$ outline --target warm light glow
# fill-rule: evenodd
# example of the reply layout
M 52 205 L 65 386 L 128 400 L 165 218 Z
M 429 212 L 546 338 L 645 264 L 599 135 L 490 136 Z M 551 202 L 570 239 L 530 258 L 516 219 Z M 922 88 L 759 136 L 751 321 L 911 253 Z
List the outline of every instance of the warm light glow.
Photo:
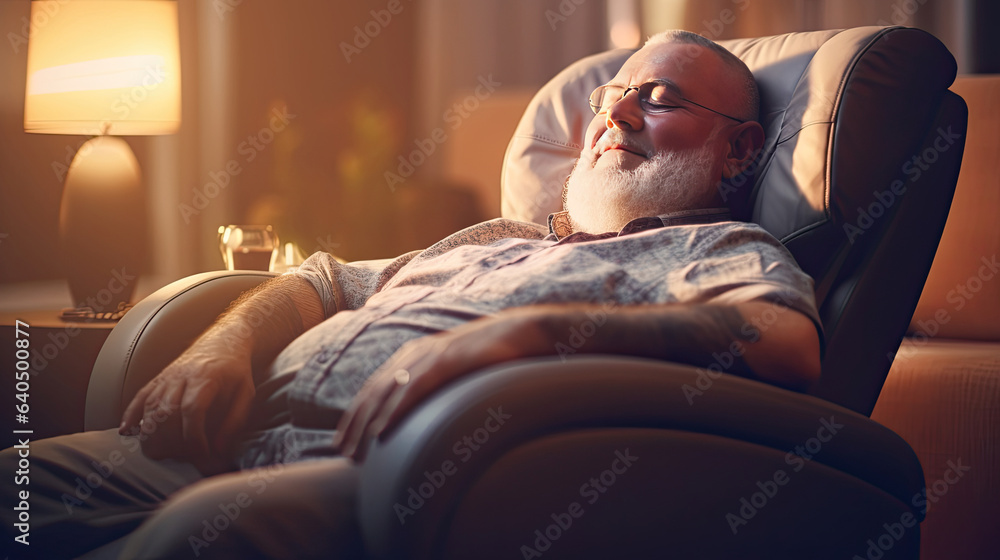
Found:
M 640 29 L 637 23 L 629 21 L 618 21 L 613 24 L 610 30 L 610 39 L 611 43 L 614 48 L 634 48 L 638 46 L 640 39 Z
M 641 39 L 639 21 L 640 21 L 637 0 L 608 0 L 606 8 L 607 12 L 607 20 L 609 32 L 608 37 L 608 47 L 613 48 L 637 48 Z
M 642 36 L 647 37 L 668 29 L 685 29 L 686 14 L 688 6 L 688 0 L 642 0 L 641 4 L 642 20 Z M 713 40 L 719 37 L 708 36 Z M 696 5 L 691 9 L 697 9 Z
M 157 87 L 165 81 L 165 62 L 162 56 L 155 55 L 116 57 L 64 65 L 38 70 L 33 74 L 27 94 L 34 95 L 118 88 L 143 87 Z
M 181 85 L 176 2 L 165 0 L 36 0 L 31 3 L 31 21 L 39 23 L 33 28 L 29 43 L 27 82 L 25 101 L 25 131 L 38 133 L 139 135 L 174 133 L 180 125 L 180 97 Z

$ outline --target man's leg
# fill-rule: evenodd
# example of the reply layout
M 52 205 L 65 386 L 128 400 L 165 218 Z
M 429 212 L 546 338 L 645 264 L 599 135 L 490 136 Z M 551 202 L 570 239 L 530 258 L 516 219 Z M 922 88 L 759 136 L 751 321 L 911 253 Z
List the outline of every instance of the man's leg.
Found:
M 207 478 L 180 491 L 164 503 L 129 539 L 121 558 L 165 559 L 198 558 L 283 559 L 334 558 L 338 559 L 363 558 L 363 549 L 355 512 L 358 468 L 345 458 L 328 458 L 283 465 L 274 465 Z
M 29 485 L 0 484 L 0 517 L 2 521 L 3 549 L 11 551 L 12 557 L 62 558 L 76 556 L 126 534 L 142 523 L 167 497 L 181 488 L 201 479 L 202 475 L 190 464 L 172 460 L 152 461 L 141 452 L 139 436 L 120 436 L 116 429 L 88 432 L 30 442 L 28 457 L 21 457 L 15 447 L 0 451 L 0 473 L 12 477 L 22 459 L 27 459 Z M 28 490 L 28 546 L 13 541 L 21 532 L 13 525 L 18 522 L 13 507 L 21 501 L 19 492 Z

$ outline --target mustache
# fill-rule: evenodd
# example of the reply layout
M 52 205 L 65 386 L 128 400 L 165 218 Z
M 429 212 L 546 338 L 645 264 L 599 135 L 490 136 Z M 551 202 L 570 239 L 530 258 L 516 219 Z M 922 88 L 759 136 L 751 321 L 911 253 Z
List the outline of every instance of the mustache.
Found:
M 634 151 L 647 157 L 651 157 L 650 150 L 634 139 L 626 135 L 621 129 L 615 128 L 609 128 L 598 140 L 594 146 L 593 151 L 595 156 L 599 155 L 606 151 L 612 146 L 618 145 L 630 151 Z

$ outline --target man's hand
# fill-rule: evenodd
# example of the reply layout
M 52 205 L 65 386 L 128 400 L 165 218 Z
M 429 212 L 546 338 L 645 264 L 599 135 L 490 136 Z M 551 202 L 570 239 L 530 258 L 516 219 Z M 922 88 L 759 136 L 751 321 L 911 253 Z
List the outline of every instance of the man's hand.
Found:
M 188 460 L 206 474 L 226 468 L 233 437 L 245 425 L 257 384 L 262 382 L 272 361 L 292 340 L 324 319 L 322 302 L 310 282 L 294 276 L 283 276 L 268 281 L 257 288 L 245 293 L 187 350 L 138 392 L 125 410 L 119 430 L 121 434 L 143 434 L 143 452 L 154 459 L 173 458 Z
M 119 430 L 121 434 L 145 434 L 142 443 L 144 453 L 153 459 L 174 458 L 189 460 L 204 473 L 214 472 L 226 466 L 220 458 L 226 456 L 233 435 L 245 424 L 255 391 L 249 354 L 235 355 L 232 350 L 200 347 L 196 344 L 173 362 L 138 392 L 126 409 Z
M 383 437 L 412 409 L 434 391 L 465 374 L 513 359 L 558 354 L 558 343 L 568 343 L 571 331 L 596 317 L 600 325 L 574 345 L 573 352 L 581 354 L 596 353 L 627 355 L 682 362 L 703 367 L 717 362 L 717 354 L 728 352 L 731 359 L 727 373 L 752 377 L 790 389 L 803 390 L 820 377 L 819 334 L 810 320 L 804 315 L 781 304 L 753 301 L 735 305 L 673 304 L 621 307 L 609 312 L 598 305 L 541 305 L 507 310 L 495 316 L 474 321 L 452 330 L 408 342 L 378 369 L 357 394 L 339 424 L 335 444 L 343 455 L 362 461 L 372 437 Z
M 404 345 L 372 375 L 352 401 L 350 407 L 340 421 L 334 443 L 343 455 L 362 461 L 371 439 L 391 430 L 410 411 L 432 393 L 461 376 L 496 364 L 520 358 L 555 354 L 555 349 L 540 319 L 545 315 L 540 308 L 522 308 L 504 312 L 492 317 L 476 320 L 452 330 L 414 340 Z

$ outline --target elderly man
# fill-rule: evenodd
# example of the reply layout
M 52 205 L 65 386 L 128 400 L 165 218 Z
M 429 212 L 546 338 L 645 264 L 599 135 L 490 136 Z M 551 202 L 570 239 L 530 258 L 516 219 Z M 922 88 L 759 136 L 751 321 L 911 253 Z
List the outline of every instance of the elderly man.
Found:
M 467 228 L 426 249 L 388 262 L 341 264 L 326 254 L 314 254 L 299 268 L 244 296 L 187 350 L 134 397 L 118 430 L 70 435 L 32 444 L 31 549 L 75 554 L 123 536 L 124 557 L 303 557 L 362 554 L 353 514 L 357 467 L 370 440 L 387 431 L 411 408 L 442 385 L 485 366 L 522 357 L 578 353 L 608 353 L 652 357 L 704 366 L 738 341 L 744 350 L 727 371 L 799 390 L 818 379 L 820 345 L 811 282 L 780 243 L 756 225 L 730 221 L 718 185 L 748 168 L 763 143 L 754 78 L 741 61 L 711 41 L 687 32 L 670 32 L 653 37 L 590 101 L 596 114 L 588 129 L 585 146 L 564 190 L 565 211 L 552 216 L 548 227 L 500 219 Z M 595 314 L 605 316 L 603 325 L 581 343 L 566 345 L 570 330 Z M 764 329 L 754 320 L 776 303 L 791 309 Z M 222 531 L 211 523 L 222 512 L 229 520 Z M 89 476 L 100 484 L 77 484 Z

